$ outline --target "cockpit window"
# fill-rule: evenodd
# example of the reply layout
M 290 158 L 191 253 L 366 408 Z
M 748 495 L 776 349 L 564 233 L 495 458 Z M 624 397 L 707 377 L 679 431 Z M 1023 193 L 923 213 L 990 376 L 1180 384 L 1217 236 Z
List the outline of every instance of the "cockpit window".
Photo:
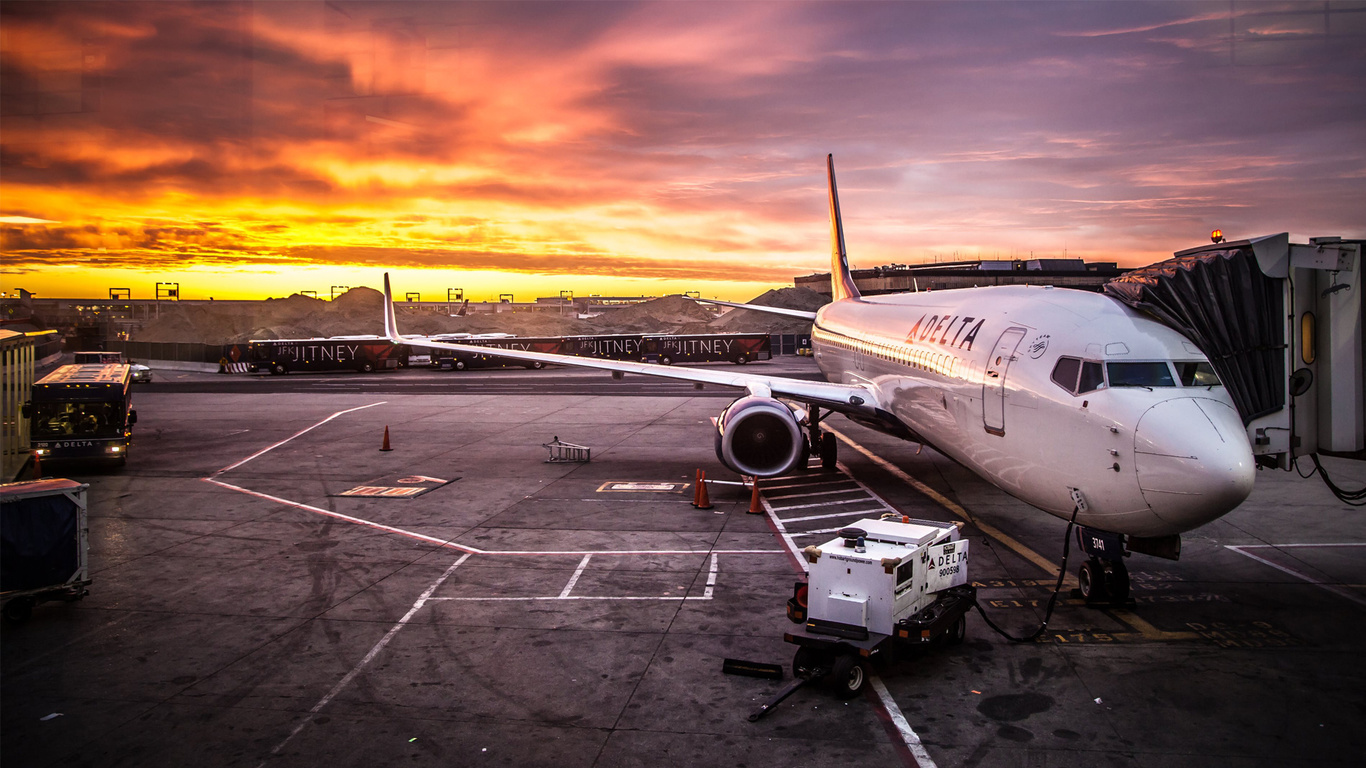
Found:
M 1078 395 L 1101 389 L 1105 384 L 1103 369 L 1101 363 L 1088 361 L 1083 363 L 1077 390 Z
M 1170 368 L 1167 362 L 1157 362 L 1110 362 L 1106 364 L 1110 387 L 1176 387 Z
M 1175 364 L 1182 386 L 1192 387 L 1211 386 L 1220 386 L 1220 382 L 1210 362 L 1176 362 Z
M 1057 363 L 1052 373 L 1052 380 L 1073 395 L 1082 394 L 1097 390 L 1105 386 L 1104 373 L 1101 364 L 1097 362 L 1085 361 L 1070 357 L 1061 357 Z
M 1052 373 L 1052 380 L 1070 393 L 1075 393 L 1079 371 L 1081 366 L 1081 360 L 1070 357 L 1060 357 Z

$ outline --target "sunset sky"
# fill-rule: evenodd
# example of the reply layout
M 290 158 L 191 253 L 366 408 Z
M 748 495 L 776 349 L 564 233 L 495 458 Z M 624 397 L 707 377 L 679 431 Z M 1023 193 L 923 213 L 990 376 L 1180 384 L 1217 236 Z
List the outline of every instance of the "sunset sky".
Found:
M 114 286 L 151 299 L 156 281 L 179 282 L 183 298 L 257 298 L 380 283 L 384 270 L 393 273 L 396 291 L 442 301 L 451 287 L 478 301 L 513 292 L 518 302 L 561 293 L 652 296 L 687 290 L 739 301 L 830 266 L 824 156 L 835 154 L 850 256 L 856 267 L 962 258 L 1079 257 L 1138 267 L 1200 243 L 1217 227 L 1233 238 L 1275 233 L 1366 237 L 1366 3 L 1221 2 L 1209 3 L 277 2 L 4 2 L 0 7 L 0 220 L 3 291 L 25 288 L 43 297 L 106 297 Z

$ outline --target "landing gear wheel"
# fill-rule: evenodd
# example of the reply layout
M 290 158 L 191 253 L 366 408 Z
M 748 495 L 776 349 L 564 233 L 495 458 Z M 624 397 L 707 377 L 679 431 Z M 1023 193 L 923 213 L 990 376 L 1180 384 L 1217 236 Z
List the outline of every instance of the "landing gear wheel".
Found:
M 946 645 L 952 646 L 961 644 L 965 638 L 966 632 L 966 615 L 961 615 L 949 631 L 944 634 L 944 641 Z
M 30 598 L 20 597 L 11 600 L 3 607 L 3 616 L 5 620 L 14 624 L 23 624 L 30 616 L 35 602 Z
M 1078 578 L 1081 595 L 1086 601 L 1100 601 L 1108 599 L 1106 588 L 1106 578 L 1103 565 L 1099 559 L 1091 558 L 1082 564 L 1079 571 Z
M 1122 561 L 1112 561 L 1106 570 L 1104 583 L 1109 599 L 1113 602 L 1123 602 L 1128 599 L 1130 591 L 1130 582 L 1127 568 Z
M 793 660 L 793 677 L 808 679 L 819 677 L 829 669 L 829 659 L 827 654 L 803 646 L 798 648 Z
M 866 662 L 859 657 L 849 654 L 842 654 L 835 659 L 829 680 L 837 697 L 845 699 L 852 698 L 861 691 L 869 675 L 869 671 Z
M 834 434 L 829 432 L 823 432 L 821 436 L 819 448 L 819 453 L 822 468 L 828 470 L 834 470 L 836 466 L 838 450 L 837 447 L 837 440 Z

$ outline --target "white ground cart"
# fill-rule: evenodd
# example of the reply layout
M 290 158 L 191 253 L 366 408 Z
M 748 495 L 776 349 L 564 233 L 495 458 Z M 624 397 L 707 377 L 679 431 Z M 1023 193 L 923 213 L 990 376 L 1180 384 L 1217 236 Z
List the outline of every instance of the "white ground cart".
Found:
M 789 619 L 804 626 L 784 634 L 785 640 L 798 646 L 793 663 L 794 676 L 804 682 L 824 679 L 841 697 L 851 697 L 860 691 L 868 677 L 868 662 L 897 644 L 916 645 L 940 641 L 955 645 L 965 638 L 965 614 L 975 603 L 975 588 L 967 584 L 968 540 L 961 539 L 956 524 L 896 517 L 863 519 L 839 531 L 837 538 L 802 551 L 810 566 L 807 582 L 797 582 L 787 605 Z

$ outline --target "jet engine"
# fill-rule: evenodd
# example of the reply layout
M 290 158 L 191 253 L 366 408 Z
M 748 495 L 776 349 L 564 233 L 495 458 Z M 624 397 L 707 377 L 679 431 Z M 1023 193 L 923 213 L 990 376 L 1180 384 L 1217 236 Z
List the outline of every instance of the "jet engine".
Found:
M 784 474 L 796 466 L 807 454 L 807 446 L 797 417 L 792 408 L 771 397 L 748 396 L 732 402 L 718 417 L 715 442 L 716 454 L 725 466 L 743 475 L 766 477 Z

